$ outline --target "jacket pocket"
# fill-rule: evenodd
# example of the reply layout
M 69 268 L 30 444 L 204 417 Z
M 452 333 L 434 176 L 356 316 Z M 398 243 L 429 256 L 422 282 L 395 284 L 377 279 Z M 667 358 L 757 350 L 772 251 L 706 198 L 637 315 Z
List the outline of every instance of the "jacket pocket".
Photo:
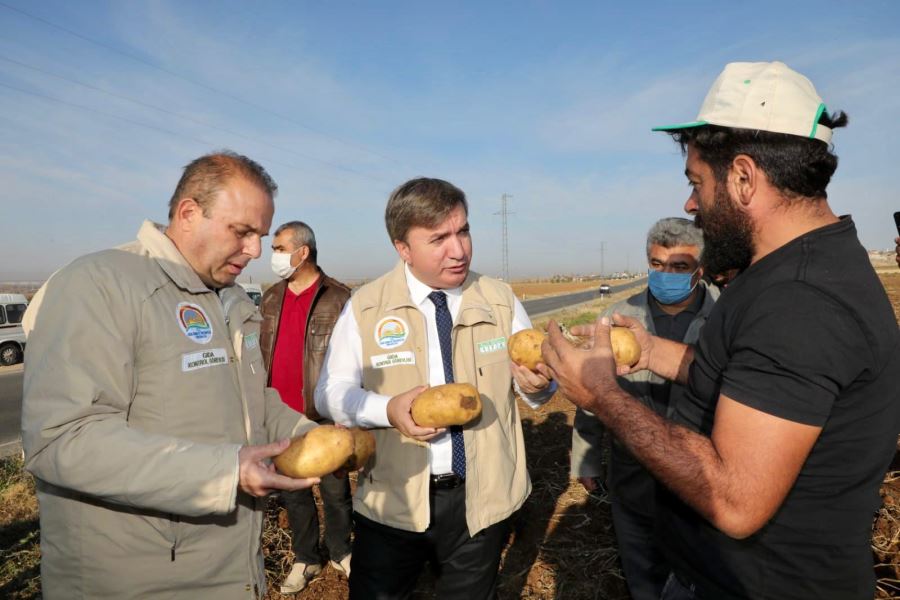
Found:
M 326 314 L 322 315 L 311 315 L 308 327 L 309 345 L 309 349 L 314 352 L 324 352 L 326 350 L 338 315 L 334 314 Z

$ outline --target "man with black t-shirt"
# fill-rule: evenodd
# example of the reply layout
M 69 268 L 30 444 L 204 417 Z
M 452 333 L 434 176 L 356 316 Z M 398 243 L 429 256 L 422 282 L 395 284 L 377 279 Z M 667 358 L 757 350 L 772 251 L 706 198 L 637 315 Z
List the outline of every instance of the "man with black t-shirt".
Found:
M 810 82 L 783 63 L 730 63 L 714 83 L 695 122 L 658 129 L 670 132 L 686 153 L 686 174 L 693 190 L 685 206 L 705 232 L 704 266 L 711 272 L 739 271 L 714 306 L 696 349 L 651 335 L 633 320 L 615 315 L 615 323 L 628 325 L 641 341 L 642 355 L 638 365 L 618 368 L 619 375 L 645 369 L 688 386 L 670 422 L 619 389 L 608 339 L 608 318 L 574 332 L 594 335 L 594 347 L 584 350 L 567 345 L 554 322 L 543 350 L 547 369 L 574 403 L 593 412 L 671 492 L 664 499 L 659 520 L 661 545 L 674 568 L 661 598 L 873 598 L 874 586 L 870 541 L 872 518 L 880 504 L 878 489 L 894 453 L 900 424 L 900 335 L 889 301 L 860 244 L 851 217 L 837 217 L 828 205 L 826 187 L 838 163 L 830 148 L 832 129 L 846 125 L 845 114 L 830 115 Z

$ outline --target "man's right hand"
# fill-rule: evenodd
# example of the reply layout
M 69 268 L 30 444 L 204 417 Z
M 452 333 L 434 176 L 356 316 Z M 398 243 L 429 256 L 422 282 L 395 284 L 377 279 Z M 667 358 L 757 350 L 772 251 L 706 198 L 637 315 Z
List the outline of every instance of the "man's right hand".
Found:
M 306 489 L 319 482 L 319 478 L 296 479 L 282 475 L 276 472 L 275 468 L 267 459 L 276 456 L 286 450 L 290 444 L 291 440 L 287 439 L 265 445 L 249 446 L 242 446 L 238 454 L 239 463 L 239 488 L 253 497 L 263 497 L 276 490 L 292 490 Z
M 411 406 L 415 398 L 428 387 L 426 386 L 419 386 L 389 399 L 387 406 L 387 417 L 392 426 L 402 434 L 418 441 L 427 441 L 444 432 L 444 428 L 421 427 L 415 423 L 411 415 Z

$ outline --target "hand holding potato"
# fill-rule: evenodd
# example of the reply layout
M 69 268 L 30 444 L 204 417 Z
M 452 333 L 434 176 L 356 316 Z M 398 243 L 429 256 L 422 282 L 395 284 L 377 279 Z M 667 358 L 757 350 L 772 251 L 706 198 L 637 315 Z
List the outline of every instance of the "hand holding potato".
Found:
M 421 441 L 427 441 L 443 432 L 444 428 L 423 427 L 418 425 L 413 419 L 411 413 L 411 407 L 415 398 L 427 388 L 427 386 L 419 386 L 390 399 L 387 406 L 387 417 L 392 426 L 405 436 Z
M 285 439 L 271 444 L 241 447 L 238 454 L 239 478 L 239 488 L 249 495 L 256 497 L 263 497 L 276 490 L 296 490 L 308 488 L 319 482 L 319 477 L 303 478 L 297 479 L 276 473 L 273 465 L 267 462 L 268 459 L 281 453 L 290 446 L 290 440 Z

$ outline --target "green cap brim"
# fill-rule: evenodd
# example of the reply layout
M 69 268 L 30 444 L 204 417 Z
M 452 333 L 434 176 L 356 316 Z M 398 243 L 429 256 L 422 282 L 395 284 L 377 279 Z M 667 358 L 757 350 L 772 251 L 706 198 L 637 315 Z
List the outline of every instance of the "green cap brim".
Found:
M 690 122 L 665 126 L 661 126 L 652 128 L 652 131 L 670 131 L 704 126 L 710 124 L 706 121 L 694 121 Z

